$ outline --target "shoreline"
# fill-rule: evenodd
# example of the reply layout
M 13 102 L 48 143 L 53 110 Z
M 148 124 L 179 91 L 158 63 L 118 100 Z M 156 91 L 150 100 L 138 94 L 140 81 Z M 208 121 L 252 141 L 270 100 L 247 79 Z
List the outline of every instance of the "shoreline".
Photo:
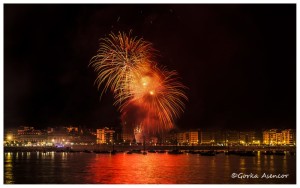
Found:
M 147 146 L 146 145 L 145 150 L 173 150 L 175 149 L 189 151 L 205 150 L 226 151 L 267 151 L 272 150 L 289 151 L 296 152 L 296 147 L 294 146 L 270 146 L 272 147 L 266 146 L 229 146 L 231 147 L 225 146 Z M 42 151 L 40 152 L 46 151 L 50 152 L 51 151 L 82 151 L 86 150 L 91 151 L 109 151 L 113 150 L 113 149 L 111 145 L 72 145 L 74 146 L 56 147 L 52 146 L 42 147 L 34 147 L 36 146 L 28 147 L 22 147 L 24 146 L 18 147 L 4 147 L 4 152 L 29 152 Z M 121 151 L 140 150 L 144 150 L 144 147 L 140 145 L 138 146 L 125 146 L 115 145 L 114 150 Z

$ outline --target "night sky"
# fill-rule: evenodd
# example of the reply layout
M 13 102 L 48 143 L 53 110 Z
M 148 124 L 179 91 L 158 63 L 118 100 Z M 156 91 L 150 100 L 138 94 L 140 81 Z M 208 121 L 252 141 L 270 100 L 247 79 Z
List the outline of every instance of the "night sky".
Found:
M 159 64 L 164 65 L 169 69 L 178 71 L 183 83 L 188 87 L 187 94 L 189 98 L 185 112 L 175 125 L 180 129 L 202 128 L 233 129 L 289 128 L 296 128 L 296 5 L 147 5 L 25 5 L 5 4 L 4 10 L 4 128 L 26 125 L 41 128 L 49 126 L 79 125 L 94 128 L 107 126 L 116 127 L 120 125 L 120 115 L 113 103 L 113 96 L 109 91 L 100 99 L 100 92 L 94 84 L 96 73 L 88 65 L 90 60 L 96 53 L 99 46 L 99 39 L 112 32 L 132 30 L 133 34 L 153 43 L 155 48 L 160 51 Z

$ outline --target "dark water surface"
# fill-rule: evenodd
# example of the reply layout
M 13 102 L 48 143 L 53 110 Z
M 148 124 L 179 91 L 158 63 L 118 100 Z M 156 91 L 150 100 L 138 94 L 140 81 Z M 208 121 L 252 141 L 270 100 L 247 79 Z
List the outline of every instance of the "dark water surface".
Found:
M 84 153 L 61 153 L 49 152 L 45 153 L 39 152 L 10 152 L 4 154 L 4 183 L 7 184 L 111 184 L 229 184 L 244 183 L 248 184 L 281 183 L 296 184 L 296 156 L 287 155 L 285 156 L 271 156 L 259 155 L 254 157 L 219 154 L 215 156 L 204 156 L 189 154 L 176 155 L 166 154 L 148 153 L 148 155 L 119 153 L 115 155 L 106 154 Z M 288 174 L 287 178 L 260 178 L 264 173 L 269 174 Z M 253 176 L 257 174 L 259 178 L 231 178 L 233 173 L 246 175 Z

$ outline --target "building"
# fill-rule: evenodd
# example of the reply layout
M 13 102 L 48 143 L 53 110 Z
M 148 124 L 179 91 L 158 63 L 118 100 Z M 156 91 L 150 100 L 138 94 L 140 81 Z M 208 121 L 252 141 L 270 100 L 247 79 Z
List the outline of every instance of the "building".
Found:
M 50 127 L 47 128 L 47 133 L 50 134 L 54 132 L 54 128 Z
M 78 139 L 79 137 L 79 135 L 75 136 L 75 135 L 69 133 L 67 129 L 64 127 L 57 127 L 53 129 L 47 129 L 48 135 L 48 142 L 50 142 L 54 144 L 52 145 L 58 146 L 62 146 L 66 144 L 73 143 L 79 143 Z M 50 130 L 52 131 L 49 131 Z
M 7 137 L 10 141 L 10 145 L 13 143 L 14 146 L 51 146 L 56 144 L 56 142 L 61 142 L 61 140 L 66 140 L 65 137 L 62 139 L 56 139 L 57 137 L 58 136 L 54 134 L 54 129 L 38 130 L 37 130 L 33 127 L 24 126 L 20 126 L 13 134 L 9 133 L 8 133 Z
M 66 131 L 69 133 L 78 133 L 79 132 L 79 128 L 77 127 L 71 126 L 67 126 L 69 127 L 65 127 Z
M 295 130 L 291 129 L 277 130 L 279 129 L 271 129 L 263 131 L 263 144 L 268 145 L 295 145 L 296 143 L 296 139 Z
M 244 132 L 240 132 L 239 137 L 239 141 L 241 145 L 251 145 L 255 143 L 257 144 L 257 140 L 255 136 L 256 133 L 253 131 L 242 131 Z
M 296 137 L 295 130 L 291 129 L 284 129 L 286 130 L 282 130 L 282 144 L 285 145 L 295 145 L 296 143 Z
M 209 145 L 214 144 L 215 140 L 214 139 L 214 132 L 212 131 L 201 131 L 200 136 L 201 134 L 200 139 L 200 144 L 205 145 Z
M 192 130 L 194 131 L 189 131 L 188 134 L 188 139 L 189 137 L 188 143 L 191 145 L 197 145 L 199 142 L 199 134 L 198 130 Z
M 42 145 L 48 141 L 48 138 L 46 134 L 38 134 L 40 135 L 32 134 L 24 134 L 22 135 L 18 135 L 17 141 L 28 145 Z
M 42 133 L 42 131 L 40 130 L 35 130 L 34 127 L 21 126 L 18 130 L 17 133 L 18 131 L 18 135 L 41 135 Z
M 130 143 L 134 141 L 134 134 L 130 133 L 132 134 L 128 133 L 126 133 L 122 132 L 121 136 L 121 140 L 122 139 L 124 143 Z
M 156 137 L 151 137 L 147 139 L 146 142 L 148 144 L 152 145 L 156 145 L 158 142 L 158 138 Z
M 239 145 L 240 143 L 240 135 L 238 131 L 228 131 L 225 133 L 227 145 Z
M 115 131 L 110 129 L 106 127 L 102 129 L 97 129 L 97 144 L 106 144 L 114 142 L 114 135 Z
M 17 138 L 18 133 L 17 129 L 4 129 L 4 141 L 15 141 Z
M 189 130 L 191 131 L 180 132 L 176 133 L 176 140 L 179 145 L 194 145 L 199 143 L 199 134 L 198 130 Z M 174 136 L 171 134 L 169 134 L 167 138 L 168 138 L 170 144 L 171 142 L 172 144 L 172 140 L 174 139 Z
M 281 131 L 277 131 L 279 132 L 276 132 L 276 143 L 274 144 L 278 145 L 282 145 L 283 141 L 283 135 Z
M 213 136 L 214 144 L 220 146 L 224 146 L 226 142 L 225 136 L 224 132 L 220 130 L 217 130 L 213 132 Z
M 42 145 L 47 142 L 47 135 L 46 133 L 39 130 L 34 129 L 34 127 L 21 126 L 17 131 L 17 136 L 15 140 L 18 142 L 29 146 Z
M 17 129 L 4 129 L 4 145 L 7 146 L 12 146 L 17 144 L 16 141 L 17 143 L 17 138 L 18 134 L 17 133 Z
M 181 145 L 186 143 L 187 142 L 186 133 L 184 132 L 178 132 L 176 135 L 177 144 Z
M 268 145 L 277 145 L 278 143 L 277 141 L 279 140 L 276 138 L 280 137 L 279 134 L 276 133 L 279 133 L 277 129 L 270 129 L 268 130 L 263 131 L 263 144 Z M 279 139 L 280 141 L 280 138 Z
M 177 143 L 177 131 L 173 129 L 173 130 L 170 131 L 170 132 L 163 134 L 161 134 L 160 139 L 160 143 L 166 145 L 176 145 Z
M 46 134 L 35 135 L 35 134 L 28 134 L 24 135 L 18 135 L 18 139 L 17 140 L 19 144 L 20 142 L 20 145 L 27 146 L 41 146 L 46 145 L 47 142 L 48 144 L 48 138 Z

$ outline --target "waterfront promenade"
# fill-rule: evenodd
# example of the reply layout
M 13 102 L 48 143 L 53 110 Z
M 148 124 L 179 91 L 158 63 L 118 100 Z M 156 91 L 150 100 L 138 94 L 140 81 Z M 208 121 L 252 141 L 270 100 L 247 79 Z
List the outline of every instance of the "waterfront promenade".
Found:
M 201 145 L 193 146 L 177 146 L 173 145 L 163 146 L 149 146 L 145 146 L 145 150 L 171 150 L 175 149 L 182 150 L 205 150 L 226 151 L 231 150 L 238 151 L 236 150 L 244 151 L 242 150 L 251 151 L 264 151 L 271 150 L 290 151 L 295 152 L 297 147 L 293 146 L 205 146 Z M 7 152 L 28 151 L 28 152 L 35 151 L 71 151 L 69 150 L 76 151 L 85 151 L 83 150 L 93 151 L 97 150 L 98 151 L 108 151 L 113 150 L 113 146 L 111 145 L 101 144 L 103 145 L 94 144 L 96 145 L 77 145 L 61 147 L 48 146 L 46 147 L 4 147 L 4 151 Z M 143 150 L 144 146 L 140 145 L 133 145 L 129 146 L 119 145 L 114 145 L 114 150 L 121 151 L 139 150 Z

